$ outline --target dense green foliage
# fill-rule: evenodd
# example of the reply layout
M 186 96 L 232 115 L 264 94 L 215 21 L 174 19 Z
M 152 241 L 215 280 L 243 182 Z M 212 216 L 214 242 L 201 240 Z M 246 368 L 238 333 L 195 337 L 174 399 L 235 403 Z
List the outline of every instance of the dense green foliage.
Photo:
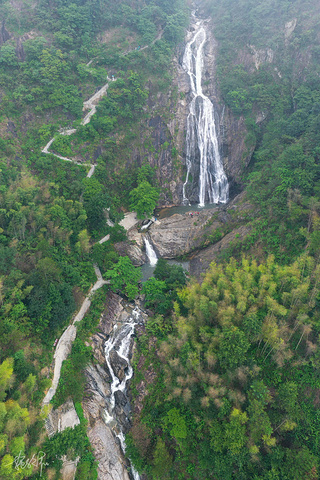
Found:
M 224 480 L 253 478 L 259 480 L 272 478 L 291 479 L 318 478 L 319 448 L 319 429 L 315 394 L 319 386 L 319 355 L 317 345 L 319 333 L 319 267 L 312 258 L 304 255 L 291 266 L 279 266 L 271 256 L 264 265 L 245 259 L 239 265 L 233 259 L 223 267 L 212 264 L 201 285 L 194 283 L 178 292 L 181 307 L 176 302 L 175 313 L 169 324 L 170 331 L 151 353 L 140 343 L 141 352 L 147 357 L 146 366 L 151 363 L 157 374 L 156 379 L 150 386 L 139 421 L 143 427 L 131 434 L 136 446 L 129 440 L 129 453 L 139 469 L 148 472 L 148 478 L 214 478 Z
M 108 287 L 132 300 L 139 292 L 140 271 L 125 257 L 120 257 L 113 244 L 127 238 L 122 227 L 106 225 L 107 211 L 115 223 L 122 218 L 124 209 L 135 208 L 140 218 L 151 215 L 161 193 L 141 145 L 149 145 L 149 152 L 157 158 L 146 126 L 151 117 L 150 100 L 171 87 L 171 61 L 173 49 L 183 37 L 187 18 L 184 0 L 123 1 L 100 0 L 45 0 L 12 2 L 3 0 L 0 6 L 1 35 L 0 58 L 0 440 L 0 478 L 6 480 L 27 478 L 32 470 L 14 470 L 13 459 L 22 451 L 29 458 L 43 447 L 50 463 L 50 478 L 58 478 L 62 455 L 81 457 L 76 479 L 96 479 L 96 467 L 86 433 L 86 424 L 80 404 L 84 389 L 83 369 L 93 357 L 85 342 L 99 321 Z M 159 260 L 154 277 L 142 285 L 147 305 L 154 313 L 137 345 L 144 366 L 136 374 L 136 386 L 144 374 L 151 379 L 140 417 L 134 419 L 127 449 L 136 466 L 151 479 L 196 479 L 311 480 L 319 477 L 319 339 L 320 155 L 319 8 L 316 0 L 240 0 L 206 0 L 207 11 L 212 15 L 215 35 L 218 41 L 217 75 L 224 102 L 236 116 L 244 116 L 248 132 L 246 143 L 249 155 L 254 149 L 253 162 L 243 178 L 254 213 L 250 220 L 251 232 L 243 243 L 232 246 L 223 256 L 250 254 L 246 259 L 212 266 L 201 285 L 187 283 L 182 269 Z M 43 442 L 43 422 L 39 407 L 49 384 L 53 340 L 63 332 L 96 279 L 93 263 L 97 264 L 111 285 L 95 293 L 91 308 L 79 326 L 71 354 L 63 365 L 59 386 L 53 402 L 56 407 L 70 397 L 75 401 L 81 425 Z M 80 125 L 83 102 L 109 81 L 109 87 L 89 125 Z M 94 178 L 85 178 L 88 167 L 58 160 L 55 156 L 39 153 L 55 135 L 50 151 L 86 164 L 97 163 Z M 227 227 L 210 235 L 213 244 L 227 231 Z M 65 127 L 78 129 L 72 136 L 58 134 Z M 111 238 L 102 245 L 96 242 L 109 233 Z M 294 28 L 285 24 L 297 18 Z
M 33 472 L 33 468 L 30 464 L 24 468 L 15 461 L 15 459 L 27 454 L 31 455 L 36 452 L 32 444 L 33 433 L 39 431 L 39 421 L 35 421 L 32 417 L 34 406 L 39 398 L 37 394 L 43 394 L 43 389 L 45 385 L 38 382 L 36 376 L 32 373 L 28 373 L 33 367 L 25 360 L 22 349 L 15 356 L 15 358 L 7 358 L 0 365 L 0 454 L 2 458 L 0 465 L 0 477 L 4 480 L 21 480 L 30 476 Z
M 154 210 L 159 198 L 159 193 L 156 188 L 152 187 L 148 181 L 142 181 L 137 187 L 130 192 L 131 206 L 130 204 L 132 210 L 137 212 L 137 217 L 141 219 L 151 216 Z
M 154 277 L 152 277 L 143 284 L 142 293 L 145 294 L 145 302 L 146 306 L 152 308 L 156 314 L 163 315 L 161 316 L 168 314 L 173 307 L 173 302 L 177 300 L 177 288 L 182 287 L 186 284 L 186 277 L 182 267 L 178 265 L 170 265 L 164 259 L 160 258 L 157 263 L 154 273 Z M 161 317 L 158 317 L 158 322 Z
M 138 283 L 141 277 L 141 273 L 140 268 L 134 267 L 129 257 L 125 256 L 119 258 L 118 262 L 116 263 L 112 269 L 108 270 L 105 274 L 105 278 L 109 279 L 111 288 L 114 292 L 123 293 L 127 296 L 129 300 L 133 300 L 137 295 L 139 290 L 138 287 Z
M 173 315 L 157 315 L 148 322 L 145 335 L 138 338 L 137 362 L 144 367 L 138 371 L 132 391 L 137 394 L 136 388 L 144 378 L 149 379 L 148 392 L 143 401 L 141 414 L 136 414 L 127 442 L 129 454 L 139 471 L 145 472 L 150 479 L 227 479 L 282 480 L 315 479 L 319 477 L 319 443 L 318 400 L 319 378 L 319 201 L 319 112 L 320 72 L 319 68 L 320 14 L 318 1 L 264 1 L 206 0 L 206 11 L 212 15 L 214 34 L 218 41 L 217 74 L 223 100 L 236 117 L 244 117 L 247 129 L 246 148 L 242 159 L 253 153 L 251 164 L 241 179 L 252 207 L 242 220 L 249 222 L 250 232 L 244 240 L 234 242 L 220 254 L 220 265 L 213 264 L 200 284 L 192 283 L 178 292 Z M 164 304 L 165 283 L 160 276 L 144 284 L 147 304 L 155 311 Z M 135 399 L 141 407 L 141 396 Z

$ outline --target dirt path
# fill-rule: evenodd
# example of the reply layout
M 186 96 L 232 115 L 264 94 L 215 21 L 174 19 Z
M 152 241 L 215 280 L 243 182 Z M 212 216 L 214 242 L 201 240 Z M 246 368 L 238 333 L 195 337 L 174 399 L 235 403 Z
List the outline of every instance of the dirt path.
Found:
M 81 125 L 85 125 L 89 123 L 92 117 L 96 112 L 96 108 L 97 104 L 100 100 L 106 93 L 108 88 L 111 81 L 116 79 L 111 80 L 108 76 L 108 82 L 91 97 L 83 103 L 83 111 L 90 110 L 81 121 Z M 42 150 L 42 153 L 49 154 L 53 155 L 61 160 L 74 163 L 74 164 L 84 166 L 91 167 L 87 175 L 87 178 L 91 178 L 95 170 L 96 165 L 94 164 L 83 163 L 77 162 L 72 159 L 58 155 L 49 151 L 49 149 L 54 141 L 56 137 L 53 137 Z M 78 129 L 68 129 L 60 132 L 60 134 L 65 135 L 71 135 L 75 133 Z
M 77 329 L 76 324 L 82 320 L 89 309 L 91 305 L 91 300 L 92 294 L 106 284 L 111 283 L 103 279 L 99 267 L 94 265 L 97 281 L 90 290 L 79 311 L 74 318 L 72 324 L 67 327 L 61 336 L 57 344 L 54 355 L 54 372 L 51 386 L 43 400 L 43 406 L 49 404 L 56 392 L 60 379 L 62 363 L 66 360 L 71 351 L 72 344 L 76 337 Z M 108 76 L 108 83 L 106 84 L 88 100 L 83 103 L 83 111 L 90 110 L 80 124 L 84 125 L 88 124 L 96 111 L 96 106 L 100 99 L 106 94 L 109 84 L 111 80 Z M 87 164 L 76 162 L 71 159 L 49 152 L 49 149 L 54 141 L 54 136 L 43 149 L 41 153 L 51 154 L 60 159 L 80 165 L 91 166 L 86 178 L 90 178 L 94 174 L 95 168 L 95 164 Z M 132 212 L 127 214 L 120 224 L 127 230 L 137 223 L 136 213 Z M 68 129 L 61 132 L 64 135 L 70 135 L 76 132 L 76 129 Z M 98 242 L 100 245 L 110 239 L 109 233 Z M 115 225 L 109 219 L 107 223 L 112 226 Z M 46 424 L 47 431 L 49 432 Z
M 142 47 L 138 49 L 138 47 L 135 48 L 127 51 L 128 52 L 123 53 L 122 56 L 126 56 L 131 53 L 136 51 L 139 52 L 140 52 L 146 49 L 155 44 L 156 41 L 161 39 L 163 35 L 163 31 L 164 30 L 160 31 L 156 38 L 149 44 Z
M 54 373 L 52 381 L 52 384 L 43 401 L 43 405 L 49 404 L 56 392 L 59 382 L 61 372 L 62 362 L 67 358 L 71 351 L 73 341 L 75 340 L 77 328 L 75 324 L 81 321 L 91 306 L 91 297 L 93 293 L 104 285 L 109 283 L 109 281 L 103 280 L 100 270 L 95 264 L 94 267 L 97 278 L 97 281 L 93 286 L 84 301 L 79 311 L 75 317 L 72 324 L 68 326 L 60 338 L 56 347 L 54 358 Z

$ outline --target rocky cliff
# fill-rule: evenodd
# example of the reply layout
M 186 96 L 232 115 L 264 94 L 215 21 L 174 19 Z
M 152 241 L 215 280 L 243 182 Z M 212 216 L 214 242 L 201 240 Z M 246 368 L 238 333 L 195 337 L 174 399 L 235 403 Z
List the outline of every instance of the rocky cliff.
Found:
M 185 42 L 179 47 L 176 55 L 173 60 L 172 69 L 173 82 L 168 92 L 162 93 L 154 91 L 153 85 L 149 81 L 148 120 L 142 127 L 140 147 L 133 150 L 131 161 L 140 164 L 146 160 L 156 169 L 157 179 L 161 188 L 160 205 L 180 205 L 182 201 L 182 189 L 186 174 L 186 137 L 187 119 L 191 97 L 189 78 L 182 66 Z M 211 100 L 215 108 L 216 124 L 219 132 L 220 146 L 220 151 L 231 189 L 241 183 L 241 174 L 248 164 L 251 158 L 253 147 L 248 149 L 245 143 L 247 132 L 243 117 L 237 118 L 223 104 L 216 80 L 216 59 L 218 47 L 213 35 L 214 29 L 212 22 L 207 20 L 206 25 L 207 42 L 205 46 L 203 85 L 203 91 Z M 191 192 L 190 199 L 195 204 L 198 200 L 198 178 L 191 176 L 191 183 L 187 188 Z M 189 33 L 193 28 L 192 23 L 189 28 Z

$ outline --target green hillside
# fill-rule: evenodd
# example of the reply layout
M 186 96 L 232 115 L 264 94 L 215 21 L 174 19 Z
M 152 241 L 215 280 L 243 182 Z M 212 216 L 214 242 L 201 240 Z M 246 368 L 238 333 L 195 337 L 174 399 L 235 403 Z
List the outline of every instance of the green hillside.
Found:
M 75 480 L 96 480 L 98 467 L 86 433 L 87 424 L 81 408 L 85 386 L 84 367 L 94 359 L 87 340 L 96 329 L 110 289 L 131 302 L 145 294 L 144 307 L 148 309 L 150 319 L 137 336 L 133 365 L 135 373 L 131 387 L 133 418 L 131 431 L 127 436 L 127 454 L 143 479 L 252 480 L 316 480 L 319 476 L 319 425 L 320 177 L 320 5 L 314 0 L 206 0 L 193 5 L 183 0 L 72 0 L 1 0 L 0 5 L 0 480 L 60 479 L 61 456 L 81 457 Z M 141 286 L 139 269 L 126 257 L 121 257 L 114 245 L 127 239 L 125 229 L 117 224 L 126 211 L 136 210 L 140 219 L 151 216 L 163 191 L 146 151 L 156 158 L 161 154 L 153 146 L 151 118 L 171 119 L 177 102 L 186 98 L 174 83 L 191 12 L 194 8 L 210 22 L 217 49 L 215 82 L 223 103 L 235 118 L 244 118 L 247 130 L 243 159 L 253 150 L 252 158 L 236 188 L 245 191 L 245 199 L 252 207 L 244 220 L 251 232 L 223 249 L 200 283 L 186 276 L 181 268 L 159 260 L 153 277 Z M 97 278 L 94 265 L 110 283 L 94 294 L 91 307 L 82 321 L 68 359 L 64 361 L 59 386 L 51 404 L 56 407 L 73 398 L 81 424 L 48 439 L 43 424 L 49 409 L 41 404 L 52 382 L 53 346 L 74 317 Z M 48 465 L 15 468 L 15 460 L 20 454 L 29 459 L 44 450 Z M 84 102 L 105 87 L 89 123 L 85 123 Z M 184 171 L 175 142 L 163 142 L 173 160 L 173 174 Z M 212 243 L 220 242 L 221 230 L 211 234 Z M 97 241 L 110 234 L 106 243 Z

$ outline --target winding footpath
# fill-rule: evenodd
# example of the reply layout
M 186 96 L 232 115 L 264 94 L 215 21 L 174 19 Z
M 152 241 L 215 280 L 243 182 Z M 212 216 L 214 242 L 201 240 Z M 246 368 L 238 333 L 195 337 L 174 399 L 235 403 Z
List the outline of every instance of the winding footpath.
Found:
M 68 326 L 60 338 L 57 344 L 54 355 L 54 372 L 51 386 L 43 400 L 43 406 L 48 405 L 55 394 L 59 383 L 61 372 L 62 362 L 66 360 L 71 351 L 72 344 L 76 337 L 77 328 L 75 324 L 81 321 L 91 306 L 91 297 L 93 293 L 104 285 L 110 282 L 103 280 L 99 267 L 95 264 L 94 269 L 97 277 L 97 281 L 90 290 L 79 311 L 76 315 L 72 324 Z M 110 80 L 108 76 L 109 82 L 105 85 L 83 104 L 83 111 L 89 110 L 80 125 L 85 125 L 89 123 L 91 118 L 96 111 L 96 103 L 106 94 Z M 71 162 L 76 164 L 90 167 L 87 177 L 88 179 L 93 175 L 96 165 L 92 164 L 86 164 L 72 161 L 74 160 L 49 152 L 49 149 L 56 138 L 54 136 L 47 144 L 42 151 L 42 153 L 53 155 L 61 160 Z M 76 129 L 69 129 L 61 132 L 64 135 L 70 135 L 76 132 Z M 110 236 L 109 234 L 97 242 L 101 244 L 109 240 Z M 46 426 L 49 437 L 51 432 L 46 422 Z M 109 226 L 112 223 L 108 221 Z
M 106 93 L 109 86 L 110 82 L 116 80 L 115 78 L 112 80 L 107 76 L 108 82 L 91 97 L 83 103 L 83 111 L 89 110 L 81 122 L 81 125 L 86 125 L 90 122 L 91 118 L 96 112 L 96 108 L 97 104 Z M 72 159 L 58 155 L 49 151 L 49 149 L 54 141 L 56 137 L 53 137 L 42 150 L 42 153 L 47 154 L 53 155 L 61 160 L 71 162 L 77 165 L 90 167 L 87 178 L 91 178 L 95 170 L 96 165 L 92 164 L 77 162 Z M 75 133 L 78 129 L 67 129 L 60 132 L 61 135 L 71 135 Z
M 91 298 L 92 294 L 104 285 L 109 283 L 109 281 L 103 280 L 99 267 L 94 265 L 95 272 L 97 277 L 97 281 L 93 286 L 84 301 L 79 311 L 75 317 L 72 324 L 68 326 L 58 341 L 54 355 L 54 372 L 52 384 L 43 401 L 43 405 L 48 405 L 52 399 L 56 392 L 59 382 L 61 371 L 62 363 L 68 356 L 71 351 L 72 344 L 76 337 L 76 333 L 77 329 L 76 324 L 82 320 L 89 309 L 91 305 Z
M 63 361 L 66 360 L 71 351 L 73 341 L 75 341 L 77 329 L 76 324 L 82 320 L 89 309 L 91 305 L 91 298 L 94 293 L 104 285 L 111 283 L 103 279 L 99 267 L 94 265 L 97 281 L 90 290 L 83 303 L 79 311 L 74 318 L 72 324 L 67 327 L 60 338 L 57 344 L 54 355 L 54 372 L 51 386 L 42 402 L 43 406 L 48 405 L 55 394 L 59 383 Z M 99 101 L 106 93 L 111 80 L 108 78 L 109 82 L 106 84 L 88 100 L 83 103 L 83 111 L 89 110 L 80 125 L 85 125 L 89 123 L 91 118 L 96 111 L 96 106 Z M 53 155 L 61 160 L 71 162 L 80 165 L 90 166 L 87 178 L 89 178 L 94 174 L 96 164 L 87 164 L 76 162 L 71 159 L 52 153 L 49 150 L 55 138 L 54 136 L 43 149 L 42 153 Z M 126 230 L 130 229 L 138 221 L 134 212 L 129 212 L 120 223 Z M 76 132 L 76 129 L 69 129 L 60 132 L 65 135 L 70 135 Z M 109 240 L 110 235 L 108 234 L 96 243 L 101 244 Z M 50 426 L 50 422 L 46 422 L 47 433 L 50 437 L 52 433 Z M 109 226 L 115 226 L 108 218 L 107 222 Z
M 56 346 L 53 359 L 53 376 L 51 386 L 43 399 L 42 406 L 48 408 L 47 415 L 45 421 L 45 427 L 49 438 L 56 433 L 52 423 L 51 413 L 49 407 L 51 401 L 55 394 L 58 387 L 61 374 L 62 362 L 66 360 L 71 351 L 77 332 L 77 323 L 81 321 L 89 310 L 94 292 L 110 282 L 103 279 L 101 272 L 98 266 L 93 264 L 97 280 L 90 290 L 82 304 L 80 309 L 74 318 L 72 323 L 65 329 Z M 114 77 L 111 79 L 107 76 L 108 82 L 91 97 L 83 103 L 83 112 L 89 110 L 81 122 L 81 125 L 87 125 L 96 111 L 97 104 L 107 92 L 110 82 L 116 80 Z M 90 167 L 86 177 L 91 178 L 95 170 L 96 164 L 81 163 L 69 158 L 58 155 L 49 151 L 50 148 L 56 137 L 54 136 L 42 150 L 42 153 L 52 155 L 63 161 L 71 162 L 77 165 Z M 131 229 L 138 221 L 135 212 L 126 213 L 124 219 L 119 223 L 127 230 Z M 59 133 L 63 135 L 73 135 L 77 130 L 76 128 L 61 130 Z M 118 437 L 120 441 L 123 452 L 125 452 L 125 445 L 123 433 L 121 431 Z M 71 472 L 74 477 L 78 460 L 71 462 Z M 96 243 L 102 244 L 110 239 L 110 235 L 108 234 Z M 141 479 L 132 466 L 132 472 L 135 480 Z M 108 217 L 107 224 L 113 228 L 114 223 Z M 162 36 L 162 31 L 152 43 L 152 44 Z M 68 463 L 64 458 L 63 471 Z M 149 48 L 149 44 L 141 49 Z M 87 65 L 89 66 L 92 61 Z M 134 329 L 134 323 L 132 328 Z

